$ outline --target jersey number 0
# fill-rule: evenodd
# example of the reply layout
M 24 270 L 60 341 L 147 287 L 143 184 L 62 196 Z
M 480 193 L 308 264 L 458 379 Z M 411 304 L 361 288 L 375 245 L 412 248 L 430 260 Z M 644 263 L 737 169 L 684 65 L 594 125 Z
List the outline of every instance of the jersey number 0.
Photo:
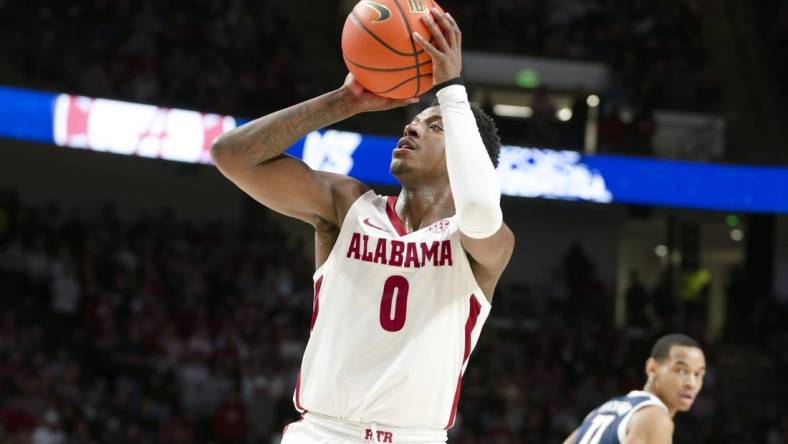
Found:
M 383 329 L 390 332 L 397 332 L 401 330 L 405 324 L 406 316 L 407 301 L 409 289 L 409 283 L 405 277 L 398 275 L 392 275 L 386 280 L 384 284 L 380 308 L 380 323 Z

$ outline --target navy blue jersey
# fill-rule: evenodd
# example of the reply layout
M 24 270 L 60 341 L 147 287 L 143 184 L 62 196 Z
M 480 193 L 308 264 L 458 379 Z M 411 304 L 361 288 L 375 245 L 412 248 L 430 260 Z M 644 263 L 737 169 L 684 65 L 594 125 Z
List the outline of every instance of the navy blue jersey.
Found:
M 626 395 L 613 398 L 588 414 L 579 428 L 573 444 L 621 444 L 626 436 L 627 425 L 632 415 L 638 410 L 647 406 L 657 405 L 667 410 L 664 404 L 653 394 L 643 391 L 632 391 Z

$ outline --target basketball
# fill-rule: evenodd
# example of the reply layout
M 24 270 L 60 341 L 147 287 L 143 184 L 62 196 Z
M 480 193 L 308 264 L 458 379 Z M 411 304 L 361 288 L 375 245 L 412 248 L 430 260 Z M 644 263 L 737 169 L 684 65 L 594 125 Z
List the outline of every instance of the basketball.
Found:
M 369 91 L 381 96 L 396 99 L 405 99 L 421 95 L 433 88 L 431 56 L 412 39 L 412 32 L 417 32 L 426 39 L 433 41 L 429 28 L 422 22 L 422 17 L 429 14 L 432 8 L 442 9 L 433 0 L 362 0 L 352 9 L 345 22 L 342 35 L 342 50 L 345 64 L 356 80 Z

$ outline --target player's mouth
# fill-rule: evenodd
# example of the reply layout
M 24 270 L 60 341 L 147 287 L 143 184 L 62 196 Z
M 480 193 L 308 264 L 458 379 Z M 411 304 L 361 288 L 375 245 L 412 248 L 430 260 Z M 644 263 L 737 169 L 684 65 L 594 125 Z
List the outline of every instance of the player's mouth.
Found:
M 693 403 L 695 398 L 695 396 L 691 394 L 685 393 L 683 393 L 679 395 L 680 400 L 685 404 L 689 405 Z
M 415 145 L 408 137 L 404 137 L 399 140 L 399 141 L 395 150 L 395 151 L 402 150 L 414 151 L 415 149 Z

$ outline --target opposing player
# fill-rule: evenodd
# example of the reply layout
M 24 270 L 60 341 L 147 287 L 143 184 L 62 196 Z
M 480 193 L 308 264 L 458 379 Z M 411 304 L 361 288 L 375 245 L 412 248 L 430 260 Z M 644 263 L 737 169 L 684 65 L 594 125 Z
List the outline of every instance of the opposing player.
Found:
M 451 16 L 434 10 L 423 17 L 433 36 L 433 44 L 416 34 L 413 39 L 431 54 L 439 105 L 427 108 L 404 127 L 404 134 L 392 154 L 390 170 L 403 186 L 398 196 L 382 197 L 354 178 L 312 170 L 302 162 L 282 153 L 307 133 L 362 112 L 389 109 L 412 102 L 383 99 L 364 90 L 351 76 L 337 90 L 261 118 L 221 136 L 212 148 L 212 157 L 223 174 L 266 207 L 309 223 L 315 228 L 316 267 L 311 331 L 293 396 L 303 420 L 288 426 L 282 438 L 285 444 L 382 442 L 391 443 L 445 443 L 447 429 L 453 426 L 463 371 L 489 312 L 494 289 L 513 251 L 514 235 L 502 220 L 499 186 L 495 168 L 500 143 L 491 119 L 469 104 L 465 88 L 461 83 L 461 32 Z
M 706 364 L 704 354 L 696 340 L 681 334 L 671 334 L 662 337 L 656 342 L 648 359 L 645 368 L 648 379 L 643 391 L 633 391 L 624 396 L 612 399 L 587 415 L 580 427 L 565 440 L 563 444 L 671 444 L 674 427 L 673 418 L 677 412 L 689 410 L 702 387 Z

